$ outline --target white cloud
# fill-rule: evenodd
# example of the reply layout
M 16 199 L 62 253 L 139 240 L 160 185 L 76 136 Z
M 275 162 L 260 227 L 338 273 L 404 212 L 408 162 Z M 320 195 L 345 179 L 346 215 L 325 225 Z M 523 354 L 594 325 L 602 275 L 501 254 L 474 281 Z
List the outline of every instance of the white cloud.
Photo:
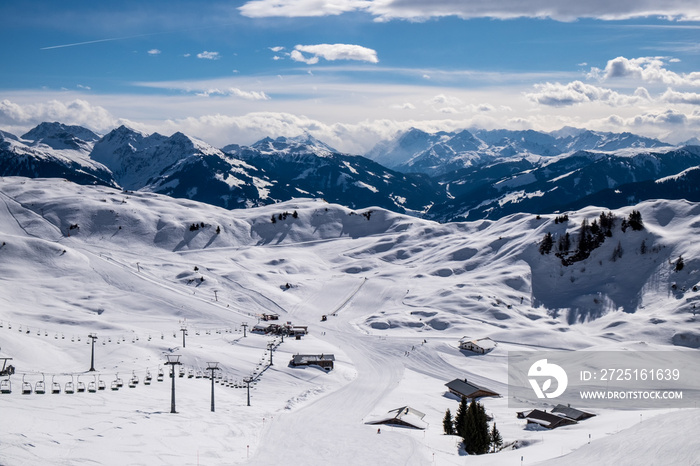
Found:
M 80 84 L 77 84 L 77 88 L 85 90 L 91 90 L 91 87 L 89 86 L 84 85 Z
M 196 92 L 195 95 L 202 97 L 208 97 L 217 95 L 226 96 L 233 96 L 248 100 L 270 100 L 269 96 L 263 92 L 255 91 L 244 91 L 238 88 L 230 88 L 223 90 L 216 88 L 210 88 Z
M 309 64 L 317 64 L 320 57 L 330 61 L 339 60 L 349 60 L 364 61 L 372 63 L 378 63 L 377 51 L 362 46 L 349 44 L 318 44 L 316 45 L 296 45 L 290 56 L 293 60 Z M 305 56 L 304 53 L 310 54 L 310 57 Z
M 276 53 L 285 50 L 285 47 L 281 46 L 276 46 L 274 47 L 269 47 L 270 50 Z
M 162 52 L 158 49 L 154 49 L 156 48 L 149 50 L 147 53 L 150 55 L 157 55 L 161 53 Z
M 648 99 L 648 92 L 643 88 L 639 88 L 634 95 L 627 95 L 608 89 L 584 83 L 580 81 L 574 81 L 568 84 L 554 83 L 535 84 L 535 92 L 526 93 L 525 96 L 532 101 L 544 105 L 555 107 L 564 107 L 582 103 L 593 102 L 601 102 L 611 106 L 620 106 L 637 104 L 641 101 Z
M 700 72 L 695 72 L 684 74 L 679 74 L 665 68 L 665 57 L 640 57 L 631 59 L 620 56 L 608 61 L 604 69 L 600 69 L 595 67 L 591 68 L 590 77 L 596 78 L 605 81 L 617 79 L 630 79 L 637 80 L 649 83 L 658 83 L 667 85 L 690 86 L 700 86 Z
M 668 103 L 697 105 L 700 105 L 700 93 L 685 92 L 681 92 L 675 91 L 671 89 L 667 89 L 667 91 L 661 96 L 661 100 Z
M 619 0 L 611 2 L 582 2 L 578 0 L 538 0 L 522 1 L 504 0 L 478 1 L 443 0 L 250 0 L 238 9 L 242 15 L 250 17 L 300 17 L 337 15 L 354 11 L 364 11 L 374 16 L 377 21 L 384 21 L 396 19 L 419 21 L 437 17 L 454 16 L 466 19 L 473 18 L 488 18 L 507 19 L 520 17 L 539 18 L 550 18 L 562 21 L 572 21 L 579 18 L 593 18 L 605 20 L 617 20 L 634 18 L 659 17 L 693 20 L 700 20 L 700 3 L 686 0 Z
M 190 53 L 186 53 L 182 56 L 186 57 L 190 57 L 191 55 Z
M 0 123 L 9 127 L 29 128 L 45 121 L 58 121 L 64 123 L 84 126 L 99 132 L 112 128 L 117 120 L 104 108 L 100 106 L 95 106 L 84 100 L 78 99 L 66 102 L 55 100 L 39 103 L 21 105 L 6 99 L 0 102 Z
M 220 58 L 220 56 L 219 52 L 214 52 L 204 51 L 202 52 L 197 54 L 197 58 L 203 59 L 216 60 Z
M 362 8 L 371 2 L 361 0 L 250 0 L 238 9 L 243 16 L 256 18 L 263 17 L 298 17 L 321 16 L 336 15 L 357 10 Z

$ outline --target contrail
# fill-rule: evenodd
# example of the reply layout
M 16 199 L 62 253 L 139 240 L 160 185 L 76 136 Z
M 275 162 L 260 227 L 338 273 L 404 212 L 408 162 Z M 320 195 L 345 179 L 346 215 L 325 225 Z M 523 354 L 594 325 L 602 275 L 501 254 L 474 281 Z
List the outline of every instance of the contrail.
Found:
M 153 33 L 149 34 L 143 34 L 123 37 L 102 39 L 82 42 L 67 44 L 53 46 L 43 47 L 39 50 L 46 50 L 76 46 L 98 43 L 103 42 L 114 41 L 142 37 L 159 34 L 160 33 Z

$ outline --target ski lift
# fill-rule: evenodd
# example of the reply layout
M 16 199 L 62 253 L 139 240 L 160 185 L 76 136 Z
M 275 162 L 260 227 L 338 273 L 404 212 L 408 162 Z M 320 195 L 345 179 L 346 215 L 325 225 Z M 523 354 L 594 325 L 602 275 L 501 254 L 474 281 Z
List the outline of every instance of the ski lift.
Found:
M 87 389 L 89 393 L 96 393 L 97 390 L 96 377 L 94 377 L 93 381 L 91 381 L 88 385 Z
M 185 373 L 185 368 L 182 366 L 180 366 L 179 371 L 179 377 L 182 378 L 184 377 Z
M 131 388 L 135 388 L 137 384 L 138 386 L 139 380 L 139 378 L 134 374 L 136 373 L 132 372 L 132 378 L 130 379 L 129 386 Z
M 78 343 L 79 342 L 81 341 L 81 337 L 79 335 L 77 338 Z
M 149 370 L 147 370 L 146 375 L 144 381 L 144 385 L 150 385 L 152 380 L 152 376 Z
M 115 380 L 111 382 L 111 390 L 113 391 L 115 391 L 119 390 L 119 386 L 117 381 Z
M 98 383 L 97 381 L 98 389 L 99 390 L 105 390 L 106 388 L 106 384 L 99 376 L 98 379 Z
M 73 376 L 71 376 L 71 381 L 65 383 L 64 393 L 68 394 L 72 394 L 76 391 L 75 390 L 73 379 Z
M 45 331 L 45 332 L 44 336 L 47 337 L 48 337 L 48 331 Z
M 117 385 L 119 388 L 123 387 L 123 381 L 122 379 L 118 377 L 118 373 L 117 372 L 115 382 L 116 380 Z
M 195 378 L 202 378 L 203 376 L 203 374 L 201 370 L 198 370 L 196 373 Z
M 151 336 L 149 333 L 148 340 L 149 341 L 151 341 Z
M 45 394 L 45 378 L 43 372 L 42 374 L 42 380 L 36 382 L 35 385 L 34 389 L 34 393 L 39 394 Z
M 59 383 L 55 381 L 55 376 L 52 376 L 52 394 L 60 394 L 61 392 L 61 387 Z
M 7 379 L 3 379 L 0 383 L 0 393 L 5 394 L 10 394 L 11 392 L 11 385 L 10 378 L 8 375 Z
M 32 394 L 32 387 L 31 383 L 25 381 L 25 375 L 23 375 L 22 386 L 22 393 L 23 395 L 27 395 Z
M 58 339 L 58 334 L 55 334 L 54 338 L 57 339 Z
M 162 382 L 164 378 L 164 372 L 162 368 L 159 368 L 158 372 L 157 379 L 158 382 Z
M 194 371 L 193 369 L 189 369 L 188 372 L 187 377 L 190 378 L 194 378 Z
M 79 393 L 83 393 L 86 391 L 86 387 L 84 383 L 85 382 L 80 381 L 79 375 L 77 379 L 78 380 L 77 385 L 77 392 Z

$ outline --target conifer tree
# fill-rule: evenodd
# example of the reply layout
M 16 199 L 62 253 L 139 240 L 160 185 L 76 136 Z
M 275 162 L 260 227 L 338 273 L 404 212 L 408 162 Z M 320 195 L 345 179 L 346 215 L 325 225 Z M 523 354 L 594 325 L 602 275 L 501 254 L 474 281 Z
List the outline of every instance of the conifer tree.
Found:
M 540 254 L 545 255 L 543 254 L 548 254 L 550 253 L 553 246 L 553 238 L 551 233 L 547 232 L 544 237 L 540 244 L 539 249 Z
M 468 406 L 466 397 L 462 397 L 457 411 L 454 420 L 454 430 L 456 434 L 463 438 L 465 434 L 466 428 L 466 421 Z
M 445 411 L 445 415 L 443 419 L 443 426 L 445 435 L 453 435 L 455 434 L 454 427 L 454 421 L 451 414 L 449 408 Z
M 496 424 L 494 421 L 490 434 L 490 442 L 493 452 L 495 452 L 503 445 L 503 440 L 501 435 L 496 426 Z

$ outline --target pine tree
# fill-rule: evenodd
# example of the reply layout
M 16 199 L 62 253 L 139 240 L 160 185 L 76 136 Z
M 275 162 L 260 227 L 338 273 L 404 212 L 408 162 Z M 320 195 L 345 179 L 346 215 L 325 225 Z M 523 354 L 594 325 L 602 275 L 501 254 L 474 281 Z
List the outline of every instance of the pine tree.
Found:
M 684 267 L 684 261 L 682 257 L 680 255 L 675 264 L 675 268 L 673 269 L 677 272 L 680 272 Z
M 561 236 L 559 240 L 558 245 L 559 252 L 568 252 L 571 246 L 571 242 L 569 233 L 568 232 Z
M 462 437 L 465 450 L 470 454 L 483 454 L 488 452 L 490 440 L 488 425 L 488 417 L 483 406 L 477 400 L 472 400 L 468 407 L 465 419 L 465 428 Z
M 468 406 L 466 397 L 462 397 L 457 411 L 454 420 L 454 432 L 461 437 L 464 438 L 466 430 L 466 421 Z
M 490 442 L 493 452 L 496 452 L 502 446 L 503 442 L 502 437 L 496 426 L 496 424 L 494 421 L 490 434 Z
M 629 215 L 628 220 L 628 225 L 635 231 L 639 231 L 644 229 L 644 225 L 642 219 L 641 213 L 637 210 L 633 210 Z
M 449 408 L 445 411 L 445 415 L 443 419 L 443 426 L 445 435 L 453 435 L 455 434 L 454 427 L 454 421 L 451 414 Z
M 553 238 L 551 233 L 547 232 L 544 237 L 539 247 L 539 251 L 542 255 L 550 253 L 553 246 Z

